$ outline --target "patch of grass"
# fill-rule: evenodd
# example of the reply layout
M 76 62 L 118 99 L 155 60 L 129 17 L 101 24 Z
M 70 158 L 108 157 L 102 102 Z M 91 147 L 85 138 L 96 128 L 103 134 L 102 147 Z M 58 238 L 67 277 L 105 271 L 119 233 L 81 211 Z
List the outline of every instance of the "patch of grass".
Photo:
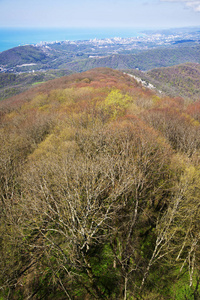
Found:
M 45 82 L 36 82 L 32 84 L 33 86 L 36 85 L 44 83 Z

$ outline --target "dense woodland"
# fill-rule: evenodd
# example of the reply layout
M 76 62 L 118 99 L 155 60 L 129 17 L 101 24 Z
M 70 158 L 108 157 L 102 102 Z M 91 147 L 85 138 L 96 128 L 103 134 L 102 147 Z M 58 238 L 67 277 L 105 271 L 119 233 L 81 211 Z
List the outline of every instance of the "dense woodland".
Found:
M 100 68 L 50 81 L 14 97 L 0 102 L 0 256 L 0 299 L 59 299 L 147 299 L 186 299 L 191 300 L 200 299 L 200 250 L 199 246 L 200 232 L 200 102 L 181 98 L 169 98 L 144 88 L 128 75 L 106 68 Z
M 185 99 L 197 101 L 200 99 L 200 64 L 188 63 L 177 65 L 174 66 L 161 68 L 157 68 L 144 72 L 135 69 L 133 70 L 124 70 L 127 74 L 132 74 L 137 77 L 140 78 L 148 84 L 149 83 L 153 84 L 156 88 L 165 94 L 171 97 L 181 96 Z
M 103 67 L 107 67 L 120 70 L 125 69 L 138 69 L 144 71 L 150 70 L 156 68 L 166 67 L 188 62 L 195 63 L 200 63 L 200 48 L 199 44 L 194 46 L 184 46 L 176 48 L 163 48 L 161 47 L 157 49 L 145 50 L 132 54 L 122 54 L 110 55 L 99 58 L 76 59 L 70 62 L 64 63 L 57 67 L 65 68 L 77 72 L 81 72 L 86 71 L 92 68 Z

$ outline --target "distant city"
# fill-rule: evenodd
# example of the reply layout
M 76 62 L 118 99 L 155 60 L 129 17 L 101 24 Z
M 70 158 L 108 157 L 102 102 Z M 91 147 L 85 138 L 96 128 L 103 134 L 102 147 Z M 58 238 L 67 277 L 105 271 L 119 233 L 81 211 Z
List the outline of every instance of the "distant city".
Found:
M 200 46 L 200 28 L 185 28 L 183 29 L 176 29 L 156 31 L 144 31 L 138 36 L 127 38 L 118 37 L 101 39 L 78 40 L 74 41 L 68 40 L 64 41 L 42 42 L 10 49 L 0 53 L 0 73 L 20 73 L 27 72 L 44 71 L 48 69 L 67 69 L 80 72 L 93 67 L 100 66 L 107 66 L 119 69 L 123 69 L 124 65 L 120 62 L 116 67 L 112 64 L 108 64 L 108 62 L 103 63 L 103 60 L 118 55 L 136 55 L 143 51 L 157 49 L 175 49 L 185 47 Z M 144 68 L 137 63 L 130 66 L 141 70 L 146 68 Z M 83 67 L 83 64 L 89 64 L 89 67 Z M 198 62 L 196 59 L 191 62 Z M 93 60 L 101 60 L 99 62 Z M 73 66 L 78 64 L 79 66 Z
M 88 40 L 68 41 L 70 40 L 63 41 L 41 42 L 34 45 L 38 47 L 47 46 L 55 44 L 78 45 L 92 45 L 96 47 L 101 49 L 110 46 L 120 45 L 124 48 L 119 48 L 113 52 L 119 53 L 122 50 L 129 50 L 136 49 L 140 50 L 152 48 L 152 47 L 173 45 L 173 44 L 193 42 L 199 44 L 200 42 L 200 27 L 199 29 L 190 31 L 184 31 L 184 29 L 181 31 L 177 31 L 173 32 L 173 30 L 169 30 L 158 32 L 150 32 L 146 31 L 140 36 L 128 38 L 116 37 L 112 38 L 98 39 L 97 38 Z

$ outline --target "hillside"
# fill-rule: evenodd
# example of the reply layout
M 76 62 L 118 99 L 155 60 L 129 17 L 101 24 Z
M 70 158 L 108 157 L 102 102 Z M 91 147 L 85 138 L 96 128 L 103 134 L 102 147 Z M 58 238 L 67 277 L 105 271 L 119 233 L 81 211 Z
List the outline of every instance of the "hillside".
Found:
M 155 68 L 171 66 L 179 64 L 188 62 L 195 63 L 200 63 L 200 46 L 193 46 L 195 47 L 170 48 L 153 49 L 139 52 L 135 54 L 117 55 L 112 55 L 100 58 L 95 58 L 80 60 L 72 62 L 63 65 L 61 66 L 74 71 L 79 72 L 85 71 L 97 67 L 109 67 L 115 69 L 137 69 L 145 71 Z
M 200 274 L 199 223 L 200 209 L 199 200 L 200 166 L 200 102 L 187 104 L 183 99 L 158 96 L 155 92 L 145 88 L 133 78 L 121 72 L 107 68 L 99 68 L 49 81 L 13 97 L 0 102 L 0 199 L 1 203 L 0 216 L 0 298 L 16 300 L 23 299 L 74 299 L 79 300 L 96 299 L 119 300 L 135 299 L 154 300 L 198 299 L 200 295 L 199 278 Z
M 200 64 L 191 63 L 188 63 L 169 67 L 152 69 L 152 70 L 144 72 L 134 69 L 127 69 L 123 70 L 125 73 L 134 75 L 139 81 L 140 79 L 144 82 L 144 86 L 148 87 L 148 84 L 152 84 L 156 89 L 164 94 L 169 96 L 176 97 L 180 96 L 186 99 L 194 100 L 198 100 L 200 97 Z M 63 69 L 58 70 L 51 70 L 43 72 L 36 72 L 16 74 L 8 73 L 0 73 L 0 100 L 7 98 L 20 93 L 40 83 L 70 74 L 71 71 Z
M 33 72 L 16 74 L 10 73 L 0 73 L 0 100 L 7 98 L 20 93 L 32 87 L 37 84 L 38 84 L 60 77 L 71 74 L 72 72 L 68 70 L 49 70 L 45 72 Z
M 4 65 L 8 67 L 16 67 L 17 65 L 30 64 L 43 63 L 48 62 L 48 55 L 46 54 L 40 49 L 30 45 L 26 45 L 28 46 L 24 46 L 16 47 L 0 53 L 0 65 Z
M 152 69 L 152 70 L 146 72 L 142 72 L 138 70 L 124 70 L 126 73 L 131 74 L 144 81 L 144 84 L 147 86 L 150 82 L 156 89 L 169 96 L 175 97 L 179 96 L 191 100 L 200 100 L 200 64 L 188 63 L 187 64 L 183 64 L 170 67 Z
M 178 95 L 182 97 L 189 98 L 196 100 L 200 99 L 200 64 L 196 64 L 188 63 L 189 64 L 184 64 L 167 68 L 154 69 L 145 73 L 151 78 L 158 82 L 158 88 L 169 93 L 172 97 Z

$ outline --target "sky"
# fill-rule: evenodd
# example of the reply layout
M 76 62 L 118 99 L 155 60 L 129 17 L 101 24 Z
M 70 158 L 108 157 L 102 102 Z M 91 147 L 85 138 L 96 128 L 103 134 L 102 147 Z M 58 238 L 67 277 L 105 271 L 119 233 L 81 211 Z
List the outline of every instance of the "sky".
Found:
M 5 27 L 46 28 L 54 28 L 87 27 L 91 28 L 106 27 L 113 28 L 111 27 L 144 28 L 169 28 L 195 26 L 200 26 L 200 0 L 0 0 L 0 27 L 5 28 Z

